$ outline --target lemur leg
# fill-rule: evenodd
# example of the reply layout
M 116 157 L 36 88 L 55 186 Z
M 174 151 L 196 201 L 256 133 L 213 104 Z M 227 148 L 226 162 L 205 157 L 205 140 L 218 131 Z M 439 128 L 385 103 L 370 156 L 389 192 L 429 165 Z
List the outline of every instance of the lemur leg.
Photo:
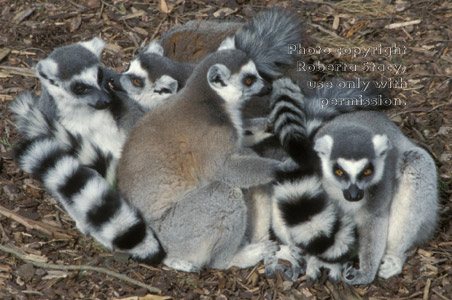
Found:
M 427 152 L 420 148 L 413 148 L 403 153 L 400 166 L 401 175 L 398 189 L 392 203 L 389 224 L 387 248 L 378 273 L 380 277 L 387 278 L 401 273 L 406 257 L 405 252 L 415 245 L 418 245 L 430 237 L 435 228 L 438 211 L 438 203 L 437 180 L 434 162 Z
M 150 225 L 157 231 L 157 235 L 162 238 L 162 244 L 167 252 L 167 258 L 163 261 L 168 266 L 179 270 L 191 272 L 199 270 L 204 267 L 226 268 L 241 244 L 245 233 L 246 223 L 246 208 L 241 190 L 220 182 L 214 182 L 189 192 L 179 201 L 159 220 Z
M 271 214 L 272 214 L 271 195 L 272 191 L 270 185 L 265 185 L 263 186 L 259 186 L 243 190 L 247 209 L 247 223 L 246 238 L 250 243 L 254 243 L 266 241 L 270 240 Z

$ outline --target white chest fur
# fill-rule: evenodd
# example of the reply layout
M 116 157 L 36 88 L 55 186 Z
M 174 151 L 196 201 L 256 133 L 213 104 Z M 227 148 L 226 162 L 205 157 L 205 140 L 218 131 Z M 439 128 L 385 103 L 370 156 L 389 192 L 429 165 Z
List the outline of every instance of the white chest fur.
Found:
M 115 158 L 119 158 L 121 154 L 122 149 L 126 136 L 124 131 L 118 127 L 116 122 L 111 114 L 108 110 L 94 110 L 90 108 L 77 109 L 66 113 L 61 119 L 62 125 L 74 134 L 80 134 L 85 139 L 89 140 L 101 150 L 112 153 Z

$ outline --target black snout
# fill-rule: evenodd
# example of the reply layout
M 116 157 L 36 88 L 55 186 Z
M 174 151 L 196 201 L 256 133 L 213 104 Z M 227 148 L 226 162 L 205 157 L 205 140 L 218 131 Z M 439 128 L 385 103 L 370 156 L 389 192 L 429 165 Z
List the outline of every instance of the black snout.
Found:
M 121 84 L 120 83 L 120 74 L 116 74 L 118 75 L 111 76 L 108 80 L 107 84 L 109 89 L 111 90 L 124 92 L 124 90 Z
M 258 96 L 262 96 L 270 94 L 272 91 L 272 84 L 265 80 L 263 80 L 264 85 L 262 89 L 261 89 L 257 95 Z
M 358 188 L 359 187 L 355 184 L 352 184 L 348 189 L 344 190 L 343 189 L 343 194 L 344 198 L 348 201 L 354 202 L 359 201 L 364 197 L 364 191 Z
M 98 92 L 97 90 L 93 96 L 95 100 L 91 103 L 89 105 L 96 109 L 101 110 L 106 108 L 111 104 L 112 100 L 110 96 L 105 92 L 99 90 Z

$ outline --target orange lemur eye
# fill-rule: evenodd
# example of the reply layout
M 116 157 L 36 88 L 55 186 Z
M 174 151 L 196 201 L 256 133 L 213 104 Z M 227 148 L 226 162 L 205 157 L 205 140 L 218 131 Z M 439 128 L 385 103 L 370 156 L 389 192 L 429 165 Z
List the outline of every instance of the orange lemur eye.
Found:
M 338 169 L 335 170 L 336 175 L 341 176 L 345 173 L 341 170 L 339 169 Z
M 130 79 L 133 85 L 137 87 L 141 87 L 143 86 L 143 82 L 142 79 L 141 79 L 137 77 L 130 77 Z
M 256 77 L 251 75 L 249 76 L 248 76 L 244 79 L 244 83 L 246 86 L 250 86 L 256 81 Z
M 365 175 L 369 175 L 373 172 L 372 171 L 371 169 L 368 169 L 364 170 L 363 174 Z

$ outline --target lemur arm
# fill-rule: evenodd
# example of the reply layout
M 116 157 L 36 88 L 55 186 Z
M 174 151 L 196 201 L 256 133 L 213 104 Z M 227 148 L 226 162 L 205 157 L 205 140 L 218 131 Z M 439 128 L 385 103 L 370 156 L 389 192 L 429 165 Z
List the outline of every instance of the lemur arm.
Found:
M 385 212 L 377 212 L 367 211 L 356 220 L 357 224 L 359 240 L 359 271 L 352 266 L 349 266 L 344 270 L 343 279 L 346 283 L 353 285 L 362 284 L 368 284 L 373 281 L 377 273 L 386 248 L 389 222 L 389 211 Z
M 259 157 L 257 155 L 247 154 L 243 155 L 235 154 L 227 158 L 221 172 L 220 177 L 226 183 L 242 188 L 247 188 L 266 184 L 274 180 L 274 170 L 276 169 L 280 162 L 276 160 Z

